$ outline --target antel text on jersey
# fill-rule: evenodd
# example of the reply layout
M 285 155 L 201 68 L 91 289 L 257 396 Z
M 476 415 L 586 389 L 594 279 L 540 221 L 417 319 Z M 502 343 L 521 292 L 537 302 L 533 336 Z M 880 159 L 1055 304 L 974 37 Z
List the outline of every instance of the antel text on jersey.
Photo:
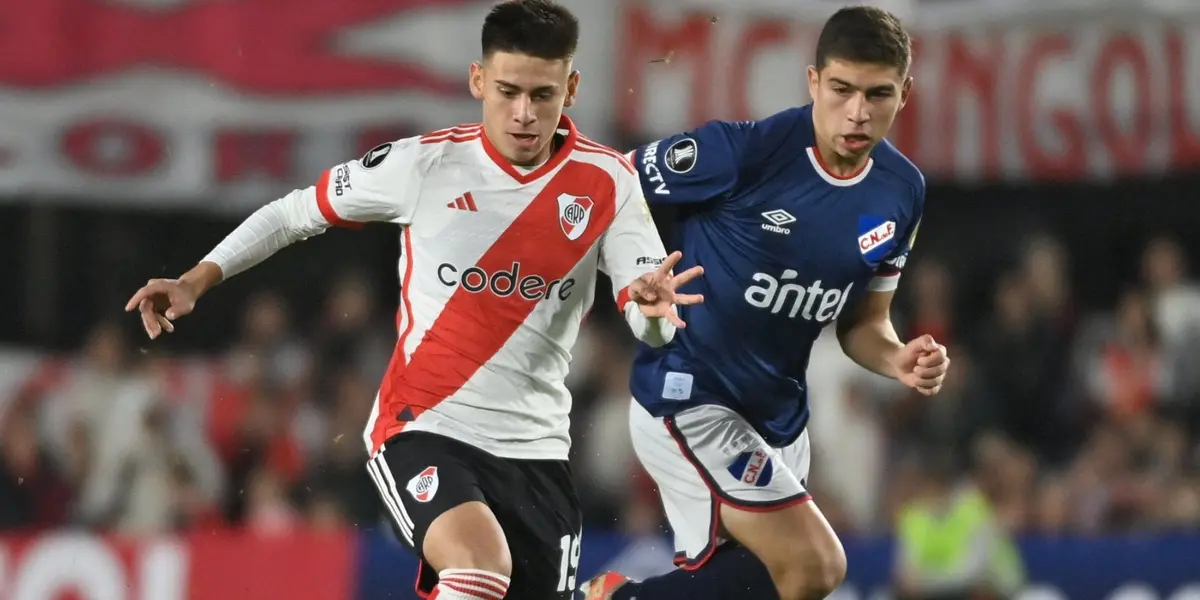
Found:
M 788 307 L 788 318 L 795 318 L 798 314 L 805 320 L 827 323 L 836 319 L 843 309 L 850 294 L 852 283 L 841 289 L 823 289 L 821 280 L 817 280 L 806 286 L 802 283 L 787 283 L 798 278 L 798 271 L 788 269 L 778 278 L 765 273 L 755 273 L 751 278 L 760 285 L 751 285 L 745 292 L 744 297 L 749 304 L 758 308 L 769 309 L 772 314 L 778 314 Z

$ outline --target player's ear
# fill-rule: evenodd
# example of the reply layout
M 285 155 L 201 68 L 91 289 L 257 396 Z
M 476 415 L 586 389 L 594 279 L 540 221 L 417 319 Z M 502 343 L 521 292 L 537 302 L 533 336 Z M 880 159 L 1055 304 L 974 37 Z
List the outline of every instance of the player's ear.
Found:
M 472 96 L 476 99 L 483 100 L 484 82 L 483 66 L 479 61 L 475 61 L 470 65 L 469 74 L 469 86 Z
M 567 90 L 564 102 L 564 108 L 569 108 L 575 104 L 578 91 L 581 79 L 581 75 L 578 70 L 574 70 L 569 74 L 567 82 Z
M 899 107 L 897 110 L 904 108 L 909 99 L 912 89 L 913 82 L 914 80 L 912 76 L 907 76 L 901 88 Z
M 820 71 L 814 66 L 810 64 L 807 68 L 808 92 L 809 90 L 810 99 L 816 99 L 818 94 L 820 81 Z

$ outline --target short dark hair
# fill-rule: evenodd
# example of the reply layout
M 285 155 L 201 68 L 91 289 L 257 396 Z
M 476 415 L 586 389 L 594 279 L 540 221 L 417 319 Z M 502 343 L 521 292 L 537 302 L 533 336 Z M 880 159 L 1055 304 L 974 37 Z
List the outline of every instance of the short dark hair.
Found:
M 899 19 L 888 11 L 872 6 L 854 6 L 840 9 L 826 21 L 818 40 L 814 65 L 822 70 L 830 60 L 838 59 L 850 62 L 874 64 L 895 67 L 904 75 L 908 72 L 911 59 L 911 39 Z
M 549 60 L 571 59 L 576 51 L 579 35 L 579 21 L 570 11 L 552 0 L 507 0 L 494 6 L 483 22 L 481 39 L 482 53 L 485 58 L 496 52 L 512 52 Z

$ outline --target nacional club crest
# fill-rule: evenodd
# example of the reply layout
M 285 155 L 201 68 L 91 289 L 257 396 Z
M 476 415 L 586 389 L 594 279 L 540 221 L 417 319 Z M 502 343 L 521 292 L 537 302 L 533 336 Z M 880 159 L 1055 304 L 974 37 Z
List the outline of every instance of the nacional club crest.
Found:
M 745 484 L 757 487 L 764 487 L 770 484 L 773 474 L 773 465 L 770 454 L 761 449 L 743 452 L 726 468 L 730 474 L 741 482 Z
M 573 241 L 579 239 L 587 228 L 594 202 L 591 198 L 584 196 L 579 196 L 563 193 L 558 196 L 558 201 L 560 217 L 559 222 L 563 232 L 569 240 Z
M 870 216 L 864 216 L 859 218 L 859 229 L 858 246 L 861 254 L 870 261 L 881 260 L 894 245 L 894 239 L 896 235 L 896 221 Z

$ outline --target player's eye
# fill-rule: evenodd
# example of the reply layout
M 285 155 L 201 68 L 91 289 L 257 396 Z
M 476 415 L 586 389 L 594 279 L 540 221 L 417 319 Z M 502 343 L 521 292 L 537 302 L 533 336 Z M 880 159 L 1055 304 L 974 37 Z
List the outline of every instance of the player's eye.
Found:
M 850 89 L 846 87 L 835 87 L 834 90 L 837 94 L 845 96 L 849 95 L 852 93 Z
M 874 100 L 879 100 L 889 98 L 893 95 L 890 90 L 877 90 L 869 93 L 867 98 Z
M 503 88 L 499 91 L 507 98 L 514 98 L 518 95 L 518 91 L 511 89 Z
M 533 95 L 534 100 L 541 101 L 545 101 L 549 100 L 553 98 L 553 94 L 548 92 L 540 92 Z

